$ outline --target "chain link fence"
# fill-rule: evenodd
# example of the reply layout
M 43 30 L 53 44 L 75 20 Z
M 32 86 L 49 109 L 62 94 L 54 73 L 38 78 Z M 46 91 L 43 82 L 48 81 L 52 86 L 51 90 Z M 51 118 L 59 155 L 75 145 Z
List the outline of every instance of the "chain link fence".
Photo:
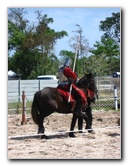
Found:
M 95 110 L 99 110 L 103 109 L 106 110 L 110 110 L 115 109 L 115 102 L 114 98 L 109 99 L 111 98 L 106 99 L 108 98 L 104 99 L 96 99 L 98 100 L 94 103 L 92 103 L 92 109 Z M 14 114 L 21 114 L 23 109 L 22 104 L 22 102 L 11 102 L 13 103 L 8 103 L 8 113 L 9 115 Z M 31 110 L 31 106 L 32 102 L 27 100 L 26 105 L 26 113 L 27 113 L 29 114 Z M 118 108 L 120 108 L 120 99 L 116 100 L 118 101 Z

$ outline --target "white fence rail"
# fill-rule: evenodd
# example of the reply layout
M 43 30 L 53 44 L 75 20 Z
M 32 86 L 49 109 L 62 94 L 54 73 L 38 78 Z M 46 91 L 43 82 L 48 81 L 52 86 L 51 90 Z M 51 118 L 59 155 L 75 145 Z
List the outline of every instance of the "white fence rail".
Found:
M 22 92 L 24 90 L 27 96 L 27 99 L 31 101 L 32 101 L 32 96 L 34 96 L 35 92 L 44 88 L 45 87 L 57 87 L 58 83 L 57 84 L 57 80 L 46 80 L 48 81 L 44 80 L 9 80 L 8 83 L 8 102 L 16 102 L 21 100 Z
M 8 103 L 13 102 L 19 102 L 23 99 L 21 99 L 23 89 L 25 91 L 27 98 L 28 101 L 32 101 L 33 99 L 33 97 L 36 91 L 43 89 L 45 87 L 57 87 L 58 83 L 57 84 L 58 80 L 8 80 Z M 114 97 L 114 83 L 110 84 L 99 84 L 98 82 L 97 87 L 99 92 L 100 92 L 99 94 L 103 97 L 101 94 L 104 94 L 101 92 L 105 91 L 104 95 L 105 94 L 108 95 L 110 97 Z M 118 89 L 118 94 L 120 91 L 119 86 L 117 89 Z

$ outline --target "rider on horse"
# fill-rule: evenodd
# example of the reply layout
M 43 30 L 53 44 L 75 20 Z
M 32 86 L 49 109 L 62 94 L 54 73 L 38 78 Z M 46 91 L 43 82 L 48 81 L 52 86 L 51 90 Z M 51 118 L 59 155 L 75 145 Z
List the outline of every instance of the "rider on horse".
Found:
M 74 109 L 76 113 L 81 114 L 82 106 L 86 104 L 87 103 L 87 99 L 84 93 L 79 88 L 74 85 L 77 81 L 77 74 L 74 72 L 72 70 L 70 66 L 71 66 L 71 61 L 68 57 L 65 62 L 63 67 L 60 68 L 58 72 L 59 72 L 59 81 L 60 79 L 59 87 L 61 87 L 65 89 L 65 87 L 69 87 L 67 89 L 68 93 L 70 90 L 70 93 L 72 93 L 74 98 L 76 102 L 75 107 L 75 109 Z M 70 102 L 69 100 L 68 102 Z
M 71 61 L 69 58 L 67 58 L 64 64 L 64 66 L 60 67 L 59 72 L 58 70 L 59 76 L 59 81 L 60 81 L 59 85 L 65 85 L 74 83 L 75 85 L 77 77 L 76 73 L 72 71 L 71 67 L 70 67 L 72 62 Z

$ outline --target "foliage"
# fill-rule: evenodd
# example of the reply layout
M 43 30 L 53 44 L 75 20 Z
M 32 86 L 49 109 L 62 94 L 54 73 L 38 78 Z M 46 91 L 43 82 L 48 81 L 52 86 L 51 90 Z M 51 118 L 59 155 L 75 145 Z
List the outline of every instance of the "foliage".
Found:
M 74 36 L 70 38 L 69 42 L 71 47 L 74 51 L 61 50 L 59 55 L 60 59 L 54 54 L 54 47 L 57 41 L 62 38 L 68 35 L 66 31 L 62 30 L 62 31 L 57 32 L 49 27 L 49 24 L 52 24 L 54 22 L 53 18 L 50 18 L 40 10 L 35 12 L 36 18 L 33 24 L 30 20 L 26 19 L 27 11 L 23 8 L 10 8 L 8 12 L 8 53 L 13 52 L 13 55 L 8 57 L 8 69 L 13 70 L 21 76 L 21 79 L 32 79 L 37 78 L 38 75 L 49 74 L 55 74 L 58 70 L 60 63 L 63 64 L 66 57 L 68 57 L 74 62 L 76 43 L 77 45 L 78 36 L 80 37 L 79 46 L 79 50 L 77 56 L 76 66 L 75 71 L 78 73 L 79 77 L 83 75 L 84 72 L 92 72 L 98 76 L 111 74 L 116 71 L 120 71 L 120 12 L 112 13 L 112 17 L 108 17 L 104 20 L 101 20 L 99 27 L 100 30 L 104 32 L 103 36 L 101 36 L 101 40 L 96 42 L 93 48 L 90 49 L 88 41 L 84 35 L 81 27 L 77 24 L 78 29 L 74 32 L 76 32 Z
M 75 32 L 75 35 L 70 38 L 69 41 L 70 45 L 74 52 L 73 55 L 73 62 L 74 60 L 74 59 L 76 52 L 77 51 L 76 63 L 75 70 L 79 76 L 80 77 L 82 76 L 85 71 L 85 62 L 87 58 L 86 58 L 88 54 L 90 48 L 89 47 L 89 43 L 87 38 L 86 40 L 86 38 L 83 34 L 82 27 L 78 24 L 75 25 L 79 28 L 76 30 L 72 32 Z M 77 46 L 78 44 L 78 51 L 77 49 L 76 51 Z
M 94 69 L 94 72 L 96 72 L 96 75 L 100 76 L 101 75 L 110 75 L 114 72 L 116 71 L 120 71 L 120 13 L 112 13 L 112 17 L 108 17 L 104 20 L 106 21 L 101 21 L 99 26 L 101 30 L 105 32 L 101 37 L 101 41 L 100 42 L 96 41 L 95 45 L 94 43 L 94 48 L 89 51 L 92 53 L 92 57 L 89 58 L 92 60 L 92 65 Z
M 41 58 L 40 53 L 39 55 L 37 51 L 18 51 L 20 52 L 16 52 L 14 56 L 9 58 L 8 66 L 9 70 L 13 68 L 14 71 L 19 74 L 22 79 L 27 79 L 27 78 L 31 73 L 34 69 L 36 71 L 38 66 L 41 65 Z
M 105 38 L 109 37 L 113 39 L 118 42 L 120 42 L 120 13 L 118 12 L 116 13 L 112 13 L 112 16 L 111 17 L 107 17 L 104 21 L 101 21 L 99 26 L 101 31 L 104 31 L 105 32 L 104 35 Z
M 93 58 L 95 55 L 95 61 L 94 59 L 95 64 L 97 61 L 97 70 L 98 70 L 100 71 L 96 74 L 100 75 L 102 74 L 103 75 L 107 75 L 111 74 L 110 75 L 115 71 L 120 71 L 120 67 L 119 56 L 120 52 L 119 54 L 119 48 L 115 41 L 115 40 L 112 39 L 108 37 L 109 38 L 101 38 L 101 42 L 95 42 L 97 43 L 93 46 L 97 49 L 94 49 L 90 51 L 93 55 Z M 101 71 L 102 71 L 101 74 L 99 73 Z M 94 69 L 96 67 L 95 65 Z M 116 69 L 115 67 L 116 65 Z
M 92 72 L 97 76 L 112 75 L 112 73 L 116 71 L 120 71 L 120 13 L 112 13 L 112 17 L 107 17 L 105 20 L 101 21 L 99 27 L 101 31 L 104 31 L 103 37 L 102 35 L 100 41 L 96 41 L 93 48 L 90 48 L 89 45 L 88 41 L 84 35 L 83 34 L 82 27 L 79 27 L 81 26 L 77 24 L 78 28 L 78 30 L 74 31 L 78 34 L 70 38 L 70 40 L 69 40 L 71 48 L 73 48 L 73 50 L 75 53 L 76 44 L 77 44 L 78 36 L 80 37 L 80 41 L 79 48 L 76 65 L 76 70 L 80 78 L 82 76 L 84 72 Z M 71 56 L 66 50 L 60 52 L 60 55 L 64 57 L 69 56 L 74 62 L 74 55 L 76 54 L 72 52 L 72 54 L 70 51 Z
M 55 74 L 58 68 L 59 63 L 57 62 L 59 61 L 54 53 L 53 54 L 54 46 L 59 38 L 60 39 L 67 35 L 67 32 L 63 30 L 64 31 L 60 31 L 56 32 L 53 28 L 52 30 L 48 25 L 54 21 L 53 18 L 48 18 L 47 14 L 42 14 L 42 11 L 36 11 L 36 24 L 31 24 L 29 20 L 25 19 L 25 16 L 27 13 L 24 8 L 11 8 L 9 9 L 8 20 L 8 46 L 9 54 L 11 50 L 12 51 L 14 52 L 13 56 L 8 58 L 8 68 L 15 71 L 19 73 L 22 79 L 35 78 L 40 74 Z
M 61 50 L 59 54 L 60 58 L 60 61 L 63 66 L 64 63 L 66 58 L 69 57 L 70 60 L 71 58 L 72 63 L 74 61 L 74 57 L 75 55 L 72 51 L 62 50 Z

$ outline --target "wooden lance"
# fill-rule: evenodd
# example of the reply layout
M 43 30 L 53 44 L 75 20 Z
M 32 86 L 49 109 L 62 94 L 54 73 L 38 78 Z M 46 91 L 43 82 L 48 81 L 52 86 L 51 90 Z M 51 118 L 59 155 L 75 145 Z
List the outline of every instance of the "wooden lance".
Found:
M 77 41 L 77 43 L 75 53 L 74 61 L 73 68 L 73 73 L 75 70 L 76 62 L 78 50 L 79 50 L 79 46 L 80 36 L 78 36 Z M 69 92 L 70 92 L 70 94 L 68 98 L 68 102 L 70 102 L 70 100 L 72 89 L 72 84 L 71 84 Z

